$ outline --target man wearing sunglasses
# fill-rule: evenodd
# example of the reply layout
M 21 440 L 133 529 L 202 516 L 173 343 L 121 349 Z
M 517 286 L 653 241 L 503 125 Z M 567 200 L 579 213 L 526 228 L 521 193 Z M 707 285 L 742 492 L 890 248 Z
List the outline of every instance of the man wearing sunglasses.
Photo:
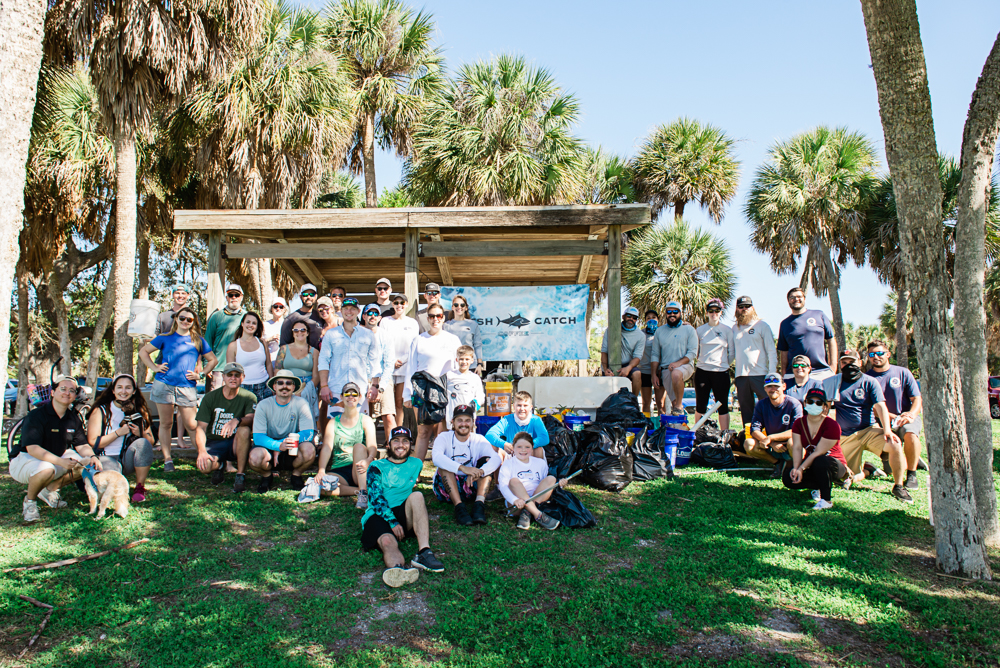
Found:
M 419 328 L 421 334 L 430 330 L 430 326 L 427 315 L 427 309 L 434 304 L 440 304 L 440 286 L 436 283 L 430 282 L 425 285 L 424 297 L 427 304 L 418 312 L 417 320 Z M 450 310 L 445 312 L 443 322 L 453 318 L 453 314 Z
M 756 402 L 767 398 L 764 386 L 764 377 L 777 371 L 777 358 L 773 333 L 768 323 L 760 319 L 749 296 L 744 295 L 737 299 L 735 311 L 735 323 L 733 330 L 735 349 L 735 386 L 743 424 L 749 424 L 752 418 Z
M 650 361 L 654 388 L 663 387 L 671 402 L 671 414 L 676 415 L 686 415 L 682 405 L 684 384 L 694 373 L 693 362 L 697 354 L 698 340 L 696 329 L 683 321 L 681 315 L 682 308 L 679 302 L 671 301 L 665 307 L 666 325 L 656 329 Z M 660 407 L 660 413 L 666 413 L 665 401 Z
M 793 378 L 786 380 L 785 394 L 803 403 L 810 389 L 817 388 L 824 389 L 825 383 L 810 377 L 811 369 L 811 361 L 806 355 L 798 355 L 793 358 L 791 367 Z M 832 400 L 836 393 L 836 389 L 834 386 L 829 394 Z
M 636 307 L 627 307 L 622 315 L 621 330 L 621 349 L 618 369 L 612 369 L 609 364 L 608 343 L 609 328 L 605 330 L 601 346 L 601 373 L 605 376 L 619 376 L 630 379 L 632 384 L 632 392 L 638 396 L 641 394 L 641 374 L 638 368 L 644 353 L 646 342 L 646 334 L 637 327 L 639 313 Z
M 453 504 L 456 522 L 463 526 L 486 524 L 485 507 L 486 495 L 492 474 L 500 468 L 501 458 L 484 436 L 474 433 L 476 409 L 472 406 L 463 404 L 455 407 L 452 414 L 452 429 L 437 436 L 432 451 L 432 460 L 437 469 L 433 479 L 432 488 L 435 495 L 441 502 Z
M 792 313 L 781 322 L 776 347 L 780 356 L 779 372 L 785 374 L 786 379 L 792 377 L 789 361 L 798 355 L 805 355 L 810 358 L 812 369 L 811 375 L 820 381 L 835 375 L 832 367 L 838 358 L 838 350 L 833 327 L 824 312 L 817 310 L 806 310 L 805 305 L 805 291 L 797 286 L 787 293 L 787 300 Z
M 214 312 L 208 317 L 204 336 L 212 351 L 221 351 L 221 359 L 225 361 L 225 352 L 234 339 L 236 333 L 239 329 L 242 318 L 246 311 L 242 306 L 243 296 L 242 288 L 233 282 L 227 286 L 226 293 L 227 305 L 222 309 Z M 206 386 L 206 390 L 221 387 L 223 383 L 223 375 L 221 371 L 213 371 L 211 375 L 211 388 Z
M 280 345 L 283 346 L 294 342 L 294 335 L 291 328 L 297 323 L 303 323 L 309 328 L 308 341 L 309 345 L 314 348 L 319 348 L 322 336 L 322 330 L 325 324 L 322 318 L 315 310 L 318 296 L 316 287 L 309 282 L 301 286 L 299 296 L 302 303 L 300 308 L 287 314 L 282 325 L 281 332 Z
M 280 339 L 282 326 L 288 310 L 287 303 L 281 296 L 274 298 L 270 311 L 272 318 L 264 322 L 264 334 L 263 341 L 268 347 L 268 351 L 271 358 L 272 362 L 276 359 L 280 346 Z
M 866 374 L 874 379 L 882 389 L 891 422 L 891 428 L 902 441 L 907 470 L 904 483 L 905 489 L 919 489 L 919 484 L 916 474 L 920 461 L 920 450 L 919 435 L 921 428 L 921 419 L 922 399 L 920 389 L 912 373 L 906 368 L 890 364 L 888 348 L 882 340 L 873 340 L 867 344 L 867 356 L 872 368 Z M 887 457 L 883 456 L 883 463 L 888 473 L 893 468 Z
M 339 389 L 350 381 L 365 389 L 361 411 L 367 415 L 368 403 L 377 398 L 381 372 L 378 345 L 374 332 L 358 325 L 358 320 L 361 310 L 356 297 L 344 298 L 341 312 L 344 319 L 343 324 L 326 332 L 322 340 L 318 365 L 320 377 L 320 397 L 330 404 L 334 413 L 341 411 Z M 337 388 L 338 392 L 333 392 L 330 388 Z
M 393 311 L 392 300 L 392 288 L 390 280 L 384 277 L 377 280 L 375 288 L 375 302 L 380 308 L 380 312 L 383 317 L 392 315 Z
M 258 403 L 253 417 L 253 445 L 249 453 L 249 467 L 262 476 L 256 492 L 267 493 L 274 484 L 274 471 L 291 471 L 291 487 L 298 493 L 304 486 L 303 472 L 312 464 L 315 457 L 313 438 L 315 429 L 311 411 L 306 401 L 295 394 L 301 386 L 301 380 L 290 371 L 282 369 L 266 382 L 274 395 Z

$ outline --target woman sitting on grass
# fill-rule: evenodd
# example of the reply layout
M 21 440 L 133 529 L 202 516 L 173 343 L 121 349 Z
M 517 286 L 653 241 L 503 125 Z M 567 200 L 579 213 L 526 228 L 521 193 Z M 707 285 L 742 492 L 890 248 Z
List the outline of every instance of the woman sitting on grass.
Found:
M 841 430 L 836 421 L 828 417 L 830 405 L 822 388 L 813 388 L 807 392 L 803 406 L 805 415 L 792 424 L 792 467 L 784 469 L 783 484 L 790 489 L 810 489 L 815 502 L 814 511 L 832 508 L 831 491 L 833 481 L 846 478 L 848 488 L 851 480 L 849 470 L 840 446 Z
M 533 457 L 534 441 L 528 432 L 519 432 L 512 438 L 513 456 L 508 457 L 500 468 L 498 478 L 498 486 L 508 505 L 521 510 L 516 527 L 523 530 L 529 529 L 532 518 L 546 530 L 555 530 L 560 525 L 559 521 L 547 515 L 538 509 L 537 504 L 546 502 L 552 494 L 551 489 L 533 501 L 527 500 L 540 488 L 552 488 L 557 482 L 556 477 L 548 475 L 548 465 L 544 458 Z M 558 481 L 558 486 L 565 487 L 568 481 L 564 478 Z
M 135 503 L 145 501 L 147 492 L 144 486 L 153 460 L 151 419 L 144 397 L 138 389 L 135 379 L 130 374 L 118 374 L 97 398 L 89 415 L 87 430 L 87 440 L 102 463 L 103 471 L 113 470 L 128 476 L 135 474 L 136 484 L 131 500 Z

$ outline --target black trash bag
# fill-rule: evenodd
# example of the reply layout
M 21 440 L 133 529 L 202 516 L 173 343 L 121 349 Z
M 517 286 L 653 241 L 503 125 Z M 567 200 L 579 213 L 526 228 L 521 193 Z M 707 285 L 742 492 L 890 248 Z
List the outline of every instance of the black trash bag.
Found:
M 542 512 L 560 521 L 563 526 L 570 528 L 588 528 L 596 526 L 597 522 L 595 517 L 574 494 L 558 486 L 548 501 L 538 506 Z
M 637 427 L 646 425 L 648 421 L 640 408 L 637 396 L 626 388 L 621 388 L 618 392 L 610 395 L 606 398 L 596 412 L 595 423 L 624 425 Z
M 728 429 L 721 432 L 720 439 L 720 443 L 724 445 L 732 445 L 734 439 L 737 435 L 737 430 Z
M 706 443 L 721 443 L 721 434 L 718 423 L 712 420 L 708 420 L 696 431 L 695 444 Z
M 690 461 L 692 465 L 707 467 L 715 469 L 724 469 L 737 468 L 737 464 L 731 447 L 727 445 L 721 445 L 706 443 L 697 446 L 693 449 Z
M 632 445 L 633 455 L 633 482 L 643 482 L 667 476 L 670 465 L 665 456 L 664 447 L 665 428 L 661 428 L 654 431 L 646 430 L 636 438 Z
M 583 470 L 581 477 L 584 482 L 598 489 L 619 493 L 633 481 L 633 457 L 631 448 L 627 445 L 625 429 L 617 425 L 591 424 L 584 428 L 581 432 L 577 432 L 580 446 L 576 467 Z
M 417 422 L 424 425 L 435 424 L 445 420 L 448 401 L 446 378 L 434 376 L 425 371 L 419 371 L 412 376 L 412 395 L 411 400 L 412 404 L 417 410 Z
M 573 467 L 578 454 L 578 444 L 577 433 L 569 429 L 560 421 L 550 416 L 544 416 L 543 421 L 549 436 L 549 444 L 544 447 L 546 458 L 549 465 L 549 475 L 554 475 L 557 479 L 567 477 L 574 471 Z

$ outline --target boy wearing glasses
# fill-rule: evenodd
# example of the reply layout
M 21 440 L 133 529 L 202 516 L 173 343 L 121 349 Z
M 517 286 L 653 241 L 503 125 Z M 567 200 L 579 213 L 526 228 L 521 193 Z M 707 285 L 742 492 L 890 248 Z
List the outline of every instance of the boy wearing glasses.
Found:
M 209 316 L 206 326 L 204 337 L 207 341 L 212 351 L 222 351 L 222 360 L 226 359 L 224 353 L 235 337 L 243 316 L 247 312 L 242 308 L 243 292 L 239 285 L 232 283 L 227 286 L 226 293 L 227 305 L 221 310 L 217 310 Z M 221 371 L 212 372 L 212 388 L 222 387 L 223 377 Z
M 775 373 L 777 368 L 777 357 L 773 332 L 768 323 L 760 319 L 749 296 L 745 295 L 737 298 L 733 331 L 735 350 L 735 386 L 743 424 L 749 424 L 757 401 L 765 399 L 764 379 L 766 375 Z
M 314 348 L 319 348 L 322 335 L 322 330 L 325 324 L 322 319 L 314 309 L 317 301 L 317 289 L 313 284 L 307 283 L 301 286 L 299 297 L 302 303 L 300 308 L 287 314 L 282 325 L 280 344 L 282 346 L 292 343 L 294 339 L 292 328 L 294 324 L 300 322 L 305 323 L 309 329 L 308 344 Z
M 291 471 L 291 487 L 298 492 L 304 485 L 303 474 L 315 459 L 315 448 L 313 444 L 314 424 L 311 411 L 306 401 L 295 394 L 301 386 L 301 380 L 290 371 L 282 369 L 266 382 L 274 395 L 258 403 L 253 417 L 253 445 L 249 454 L 249 467 L 262 476 L 256 492 L 265 493 L 272 488 L 274 471 Z
M 908 369 L 890 364 L 888 349 L 884 342 L 876 339 L 867 344 L 867 356 L 872 368 L 865 373 L 878 383 L 882 390 L 891 422 L 892 430 L 902 442 L 906 463 L 907 473 L 903 484 L 906 489 L 919 489 L 919 484 L 916 474 L 920 458 L 919 434 L 921 429 L 921 419 L 922 399 L 920 389 L 913 375 Z M 887 457 L 883 456 L 884 464 L 888 463 Z M 891 470 L 891 463 L 887 470 Z
M 687 415 L 682 406 L 684 384 L 695 373 L 693 364 L 698 350 L 698 338 L 696 330 L 689 324 L 683 322 L 681 315 L 681 304 L 675 300 L 667 304 L 665 309 L 666 321 L 664 326 L 658 328 L 654 337 L 650 363 L 654 388 L 663 387 L 671 402 L 671 414 L 676 415 Z M 660 410 L 661 414 L 666 412 L 666 406 L 661 403 Z

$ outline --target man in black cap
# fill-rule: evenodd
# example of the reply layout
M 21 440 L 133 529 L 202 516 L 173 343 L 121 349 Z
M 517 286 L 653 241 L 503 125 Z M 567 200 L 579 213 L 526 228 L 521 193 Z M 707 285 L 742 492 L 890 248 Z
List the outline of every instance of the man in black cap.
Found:
M 775 338 L 769 325 L 758 317 L 750 297 L 745 295 L 737 298 L 735 314 L 736 323 L 733 327 L 736 354 L 735 359 L 735 386 L 743 424 L 749 424 L 752 419 L 756 403 L 768 397 L 763 385 L 765 376 L 776 373 L 777 365 L 777 356 L 775 346 Z
M 419 327 L 419 333 L 427 332 L 430 328 L 426 312 L 429 307 L 434 304 L 440 304 L 440 286 L 436 283 L 430 282 L 425 285 L 424 298 L 425 296 L 426 306 L 419 310 L 418 315 L 416 319 Z M 445 313 L 445 322 L 453 318 L 453 312 L 448 309 Z
M 443 502 L 454 504 L 456 523 L 464 526 L 487 523 L 485 515 L 485 496 L 489 486 L 491 474 L 498 470 L 501 464 L 500 456 L 485 437 L 474 432 L 475 409 L 468 405 L 459 405 L 453 410 L 452 429 L 437 436 L 432 451 L 432 459 L 437 470 L 433 479 L 432 488 L 436 497 Z M 466 507 L 471 501 L 473 505 L 471 515 Z

